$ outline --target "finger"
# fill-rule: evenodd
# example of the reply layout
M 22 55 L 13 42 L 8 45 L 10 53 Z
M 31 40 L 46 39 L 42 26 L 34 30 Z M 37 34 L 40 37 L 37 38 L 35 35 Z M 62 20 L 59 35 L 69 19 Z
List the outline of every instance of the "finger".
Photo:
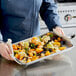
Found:
M 6 50 L 4 54 L 7 59 L 8 57 L 8 60 L 13 60 L 13 59 L 10 55 L 10 50 L 6 45 Z
M 13 53 L 12 52 L 7 44 L 6 43 L 6 48 L 9 55 Z
M 64 33 L 65 32 L 61 31 L 62 35 L 64 35 Z
M 63 35 L 64 35 L 64 33 L 62 29 L 60 28 L 58 28 L 58 32 Z
M 2 52 L 2 56 L 7 59 L 9 60 L 10 58 L 10 54 L 8 53 L 8 49 L 7 48 L 3 50 L 6 50 Z
M 15 60 L 11 57 L 10 56 L 10 60 L 14 61 Z
M 63 36 L 63 34 L 62 30 L 59 30 L 60 34 L 62 34 Z
M 2 55 L 5 59 L 12 60 L 13 60 L 10 55 L 9 53 L 9 49 L 7 45 L 5 44 L 3 44 L 0 50 L 1 53 L 1 57 Z M 4 46 L 4 47 L 3 48 L 3 46 Z
M 60 34 L 62 34 L 62 33 L 60 29 L 55 30 Z
M 62 35 L 65 35 L 62 29 L 61 31 L 60 31 Z
M 8 48 L 7 49 L 8 54 L 9 52 L 9 59 L 12 60 L 14 59 L 10 56 L 11 53 L 12 55 L 12 52 L 9 45 L 7 43 Z
M 9 60 L 13 60 L 13 58 L 8 54 L 4 53 L 2 54 L 1 54 L 5 59 Z
M 8 56 L 4 55 L 6 54 L 1 54 L 2 57 L 8 60 Z
M 13 60 L 14 59 L 10 56 L 9 51 L 9 49 L 7 47 L 7 52 L 8 58 L 9 60 Z
M 7 43 L 7 45 L 9 49 L 9 53 L 12 54 L 12 50 L 11 50 L 9 45 Z

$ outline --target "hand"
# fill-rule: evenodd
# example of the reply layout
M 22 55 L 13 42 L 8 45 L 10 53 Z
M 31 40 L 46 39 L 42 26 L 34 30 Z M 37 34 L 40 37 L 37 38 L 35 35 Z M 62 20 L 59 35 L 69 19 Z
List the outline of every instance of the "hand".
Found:
M 2 42 L 1 44 L 0 42 L 0 51 L 1 57 L 2 55 L 5 59 L 9 60 L 13 60 L 11 56 L 9 55 L 12 54 L 11 50 L 10 50 L 8 45 L 7 44 Z
M 50 58 L 53 60 L 61 60 L 65 57 L 62 55 L 57 55 Z M 62 28 L 58 26 L 55 28 L 55 31 L 60 34 L 65 35 Z
M 58 26 L 54 29 L 60 34 L 65 35 L 62 28 Z

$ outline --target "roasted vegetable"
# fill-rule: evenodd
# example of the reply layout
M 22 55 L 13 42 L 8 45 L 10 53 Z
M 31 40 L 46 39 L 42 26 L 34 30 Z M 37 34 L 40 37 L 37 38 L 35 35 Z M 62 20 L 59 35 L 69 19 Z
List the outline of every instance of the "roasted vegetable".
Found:
M 52 52 L 56 53 L 56 50 L 54 49 L 52 49 Z
M 17 54 L 14 56 L 18 59 L 21 57 L 19 56 L 21 55 Z
M 59 47 L 59 50 L 65 50 L 67 48 L 65 47 Z
M 56 40 L 55 38 L 54 42 L 58 42 L 57 38 Z
M 60 43 L 61 39 L 59 36 L 57 39 Z
M 53 44 L 52 43 L 48 43 L 50 44 L 47 44 L 47 48 L 54 48 Z
M 31 62 L 31 59 L 29 59 L 28 58 L 27 63 Z
M 28 42 L 24 42 L 24 48 L 29 48 L 29 43 Z
M 24 57 L 25 56 L 20 56 L 19 60 L 20 59 L 21 61 Z
M 32 57 L 33 57 L 33 53 L 31 52 L 29 52 L 29 56 Z
M 12 46 L 14 50 L 17 50 L 17 47 L 14 43 Z
M 51 54 L 51 52 L 47 51 L 46 51 L 45 56 L 47 56 Z
M 47 42 L 50 40 L 50 37 L 46 35 L 45 34 L 42 38 L 41 37 L 42 41 L 46 43 Z
M 36 48 L 36 52 L 39 53 L 43 51 L 43 49 L 41 48 Z
M 42 41 L 41 37 L 39 36 L 40 41 Z
M 60 47 L 61 45 L 61 43 L 59 42 L 54 42 L 53 45 L 56 46 Z
M 33 56 L 31 60 L 33 61 L 39 59 L 39 56 Z
M 44 57 L 46 55 L 43 53 L 41 53 L 41 57 Z
M 14 53 L 14 56 L 23 63 L 28 63 L 32 61 L 36 60 L 45 56 L 51 55 L 52 54 L 66 49 L 67 48 L 62 45 L 65 45 L 65 40 L 60 37 L 56 35 L 51 32 L 50 34 L 50 32 L 48 33 L 38 37 L 33 37 L 31 38 L 27 41 L 20 42 L 16 44 L 14 44 L 12 45 Z
M 51 37 L 53 37 L 53 34 L 48 35 Z
M 59 42 L 63 45 L 65 45 L 66 42 L 64 41 Z
M 30 46 L 31 48 L 35 48 L 35 44 L 34 43 L 30 43 Z

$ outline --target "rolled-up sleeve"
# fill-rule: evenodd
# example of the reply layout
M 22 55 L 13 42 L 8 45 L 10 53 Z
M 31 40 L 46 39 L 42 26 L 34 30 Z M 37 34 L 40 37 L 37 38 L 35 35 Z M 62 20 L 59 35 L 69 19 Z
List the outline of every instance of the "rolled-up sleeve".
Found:
M 53 1 L 55 0 L 43 0 L 42 7 L 41 5 L 40 11 L 40 15 L 42 19 L 43 19 L 48 27 L 49 30 L 52 31 L 52 29 L 56 27 L 57 26 L 61 26 L 60 19 L 59 21 L 59 16 L 57 10 L 57 4 Z
M 1 32 L 2 21 L 2 17 L 1 8 L 0 10 L 0 41 L 4 40 L 3 39 Z
M 3 40 L 1 32 L 0 33 L 0 41 L 2 41 Z

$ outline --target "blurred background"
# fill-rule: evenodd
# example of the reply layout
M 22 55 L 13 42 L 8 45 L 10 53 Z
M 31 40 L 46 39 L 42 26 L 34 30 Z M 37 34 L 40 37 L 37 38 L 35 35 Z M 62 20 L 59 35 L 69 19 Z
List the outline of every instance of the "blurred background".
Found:
M 60 21 L 62 25 L 62 27 L 66 35 L 69 36 L 72 34 L 75 34 L 76 32 L 76 0 L 55 0 L 55 1 L 57 4 L 58 5 L 58 9 L 57 10 L 60 17 Z M 40 19 L 41 30 L 41 34 L 46 33 L 48 31 L 47 27 L 44 22 Z

